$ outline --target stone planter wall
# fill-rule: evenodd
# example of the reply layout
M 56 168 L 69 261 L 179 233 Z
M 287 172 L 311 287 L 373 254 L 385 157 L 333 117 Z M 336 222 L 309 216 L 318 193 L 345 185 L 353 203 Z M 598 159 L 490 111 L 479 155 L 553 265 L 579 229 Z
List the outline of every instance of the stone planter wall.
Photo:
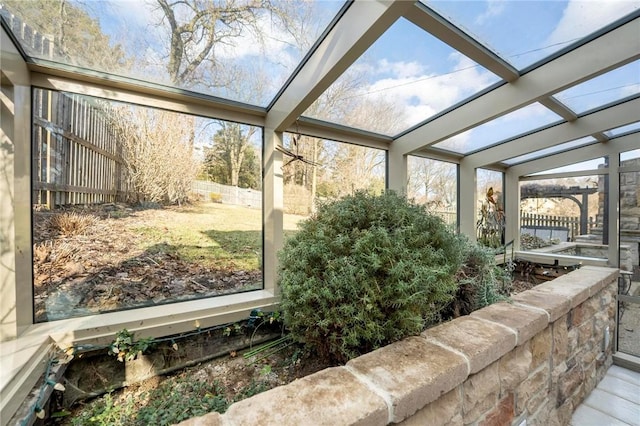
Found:
M 418 336 L 408 338 L 352 360 L 344 366 L 331 368 L 233 404 L 224 415 L 213 413 L 183 422 L 183 426 L 206 425 L 385 425 L 393 422 L 408 425 L 521 425 L 567 425 L 576 407 L 595 386 L 611 363 L 612 345 L 615 327 L 615 306 L 618 270 L 609 268 L 585 267 L 513 297 L 513 303 L 499 303 L 430 329 Z

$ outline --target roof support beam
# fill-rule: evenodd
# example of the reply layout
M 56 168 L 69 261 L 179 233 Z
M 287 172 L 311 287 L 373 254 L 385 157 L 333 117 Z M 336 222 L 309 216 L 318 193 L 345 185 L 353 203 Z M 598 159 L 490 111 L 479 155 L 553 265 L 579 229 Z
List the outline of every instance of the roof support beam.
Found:
M 266 120 L 266 127 L 279 131 L 284 131 L 359 57 L 392 25 L 412 6 L 412 2 L 397 0 L 379 0 L 375 1 L 354 1 L 340 19 L 313 52 L 299 71 L 280 95 L 268 112 Z
M 520 176 L 524 176 L 543 171 L 557 168 L 609 155 L 616 155 L 621 152 L 637 149 L 640 138 L 640 133 L 635 133 L 613 139 L 606 143 L 601 143 L 579 148 L 518 165 L 512 167 L 510 171 Z
M 518 71 L 494 53 L 482 45 L 477 41 L 443 18 L 438 14 L 423 4 L 417 1 L 414 6 L 405 16 L 411 22 L 434 36 L 490 71 L 499 76 L 504 80 L 512 82 L 518 79 L 519 75 Z
M 403 153 L 409 153 L 439 142 L 507 113 L 549 96 L 566 88 L 582 82 L 640 58 L 640 18 L 637 18 L 589 42 L 522 76 L 513 83 L 503 85 L 486 94 L 467 103 L 401 136 L 394 142 Z
M 575 113 L 555 98 L 551 96 L 549 97 L 540 99 L 539 102 L 550 110 L 557 114 L 567 121 L 570 122 L 575 121 L 578 117 Z
M 575 121 L 561 124 L 494 146 L 465 157 L 464 161 L 469 163 L 474 167 L 481 167 L 519 156 L 591 135 L 596 135 L 605 130 L 622 126 L 635 122 L 638 118 L 637 111 L 640 111 L 640 97 L 623 103 L 579 118 Z

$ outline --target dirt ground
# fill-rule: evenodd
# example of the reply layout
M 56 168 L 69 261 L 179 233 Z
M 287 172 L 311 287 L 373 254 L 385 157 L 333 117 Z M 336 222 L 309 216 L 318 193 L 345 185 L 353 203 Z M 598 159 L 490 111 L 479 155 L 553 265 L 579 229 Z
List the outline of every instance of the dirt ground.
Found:
M 108 204 L 90 208 L 34 212 L 34 293 L 36 322 L 167 303 L 262 288 L 262 279 L 259 263 L 261 242 L 259 236 L 261 225 L 259 212 L 253 212 L 256 218 L 244 224 L 240 218 L 247 209 L 243 209 L 240 215 L 232 207 L 208 204 L 200 206 L 136 209 L 120 204 Z M 231 240 L 236 236 L 240 237 L 240 246 Z

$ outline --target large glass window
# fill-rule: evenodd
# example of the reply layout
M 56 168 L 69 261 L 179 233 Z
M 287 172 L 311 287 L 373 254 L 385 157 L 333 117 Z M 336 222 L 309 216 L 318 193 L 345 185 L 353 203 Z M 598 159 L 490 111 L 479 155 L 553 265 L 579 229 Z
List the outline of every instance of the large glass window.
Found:
M 143 82 L 151 82 L 263 106 L 267 106 L 344 4 L 343 0 L 304 1 L 296 2 L 168 0 L 146 1 L 112 0 L 90 1 L 47 0 L 42 1 L 0 0 L 0 13 L 24 51 L 36 61 L 52 61 L 60 64 L 133 78 Z
M 521 218 L 520 226 L 521 238 L 521 249 L 526 250 L 533 250 L 596 258 L 607 258 L 608 254 L 604 236 L 607 232 L 608 212 L 606 197 L 605 175 L 593 175 L 568 178 L 530 180 L 520 183 L 521 198 L 520 202 Z
M 408 175 L 407 196 L 416 202 L 425 205 L 429 211 L 443 218 L 447 224 L 455 227 L 457 224 L 457 165 L 450 163 L 422 157 L 412 156 L 408 156 Z
M 383 192 L 385 188 L 386 174 L 385 154 L 383 150 L 301 135 L 287 133 L 285 139 L 283 161 L 284 193 L 284 221 L 285 233 L 290 229 L 295 229 L 298 220 L 307 217 L 314 211 L 318 201 L 337 199 L 361 190 L 377 193 Z
M 261 128 L 67 93 L 36 89 L 33 93 L 33 247 L 35 320 L 39 322 L 226 294 L 262 288 L 261 261 L 262 257 Z
M 492 248 L 497 248 L 501 247 L 506 243 L 504 236 L 506 218 L 504 212 L 504 173 L 486 169 L 477 169 L 476 174 L 477 219 L 476 225 L 477 241 L 483 245 Z
M 620 153 L 620 165 L 629 171 L 620 172 L 619 206 L 620 222 L 619 232 L 620 248 L 620 266 L 621 272 L 619 290 L 619 305 L 618 350 L 636 356 L 640 356 L 640 348 L 638 344 L 640 340 L 640 213 L 640 149 Z

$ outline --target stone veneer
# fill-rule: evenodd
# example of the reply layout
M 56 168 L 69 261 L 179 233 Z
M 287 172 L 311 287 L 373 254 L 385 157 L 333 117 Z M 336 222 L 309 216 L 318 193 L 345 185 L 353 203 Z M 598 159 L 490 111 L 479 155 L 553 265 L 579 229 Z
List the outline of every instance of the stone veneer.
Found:
M 574 410 L 602 378 L 611 363 L 612 345 L 615 327 L 617 269 L 587 266 L 515 296 L 512 303 L 498 303 L 423 332 L 420 336 L 411 337 L 351 360 L 345 366 L 330 368 L 233 404 L 225 414 L 212 413 L 182 422 L 182 426 L 211 425 L 385 425 L 391 423 L 406 425 L 521 425 L 525 419 L 527 426 L 568 425 Z

